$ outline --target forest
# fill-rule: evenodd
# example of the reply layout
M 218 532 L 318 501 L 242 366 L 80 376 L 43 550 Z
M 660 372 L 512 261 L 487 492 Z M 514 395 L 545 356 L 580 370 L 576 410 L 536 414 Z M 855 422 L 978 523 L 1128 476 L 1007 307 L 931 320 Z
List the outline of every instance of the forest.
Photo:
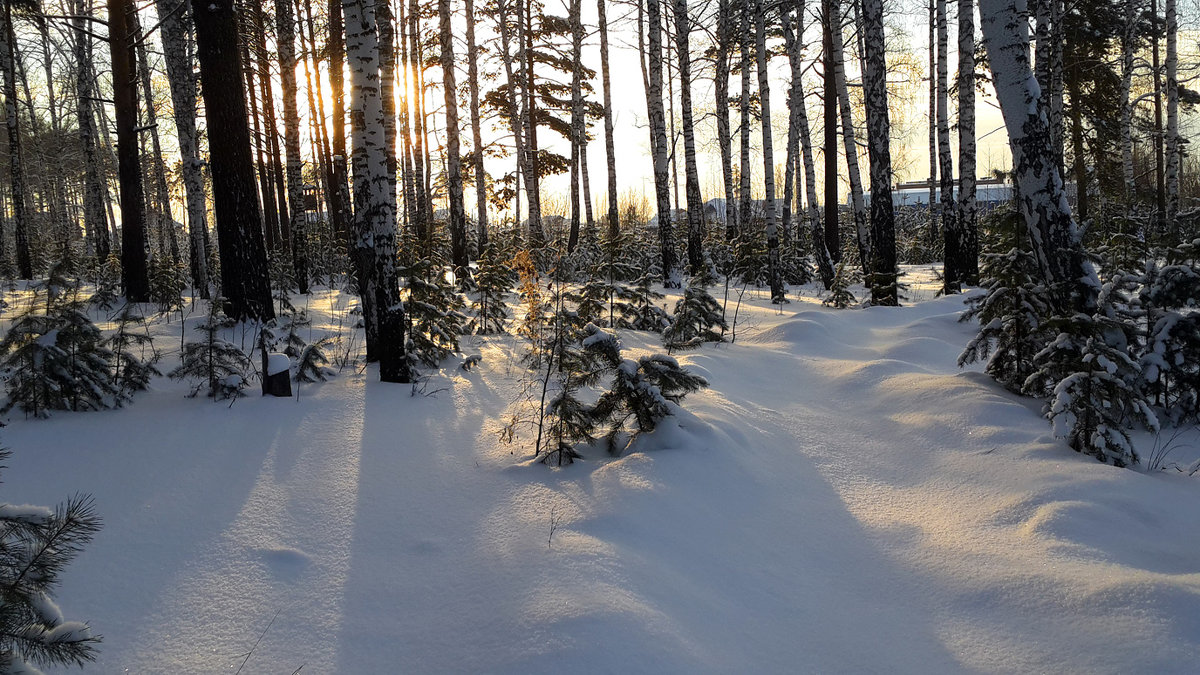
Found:
M 271 0 L 105 0 L 5 0 L 0 10 L 0 170 L 0 410 L 5 484 L 0 519 L 0 672 L 124 671 L 509 672 L 862 672 L 1188 671 L 1200 654 L 1200 523 L 1195 522 L 1200 455 L 1200 160 L 1190 151 L 1200 100 L 1200 6 L 1171 0 L 596 0 Z M 30 506 L 57 492 L 74 495 L 53 508 Z

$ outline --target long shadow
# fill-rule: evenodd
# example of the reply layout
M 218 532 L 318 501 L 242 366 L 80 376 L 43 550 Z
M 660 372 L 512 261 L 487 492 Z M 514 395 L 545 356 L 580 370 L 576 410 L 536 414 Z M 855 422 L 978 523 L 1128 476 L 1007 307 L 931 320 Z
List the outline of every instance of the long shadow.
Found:
M 172 617 L 164 614 L 164 598 L 209 552 L 235 518 L 261 470 L 269 449 L 289 422 L 274 413 L 258 414 L 267 402 L 240 400 L 232 411 L 206 400 L 179 401 L 173 392 L 144 397 L 128 410 L 58 416 L 52 420 L 13 424 L 6 433 L 6 443 L 19 453 L 8 476 L 21 478 L 6 485 L 6 498 L 41 503 L 79 491 L 93 494 L 104 528 L 64 576 L 60 596 L 71 617 L 88 619 L 96 633 L 107 636 L 94 667 L 105 672 L 137 671 L 142 660 L 137 645 L 149 646 L 156 639 L 179 642 L 190 638 L 170 634 Z
M 879 548 L 810 459 L 795 449 L 796 439 L 780 427 L 723 421 L 731 411 L 713 396 L 695 407 L 714 427 L 680 431 L 678 446 L 616 460 L 593 459 L 561 471 L 476 461 L 487 454 L 489 440 L 477 436 L 492 409 L 456 406 L 408 396 L 408 390 L 367 383 L 358 492 L 338 647 L 338 672 L 706 672 L 955 671 L 963 668 L 936 637 L 919 587 Z

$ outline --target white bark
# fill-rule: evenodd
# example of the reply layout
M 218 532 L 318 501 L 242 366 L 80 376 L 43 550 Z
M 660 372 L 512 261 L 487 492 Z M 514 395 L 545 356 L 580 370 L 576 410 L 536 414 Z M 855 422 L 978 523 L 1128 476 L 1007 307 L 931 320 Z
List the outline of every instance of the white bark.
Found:
M 756 56 L 761 109 L 762 149 L 764 168 L 765 210 L 765 224 L 768 254 L 768 277 L 773 302 L 782 302 L 784 293 L 780 269 L 778 225 L 775 207 L 774 165 L 773 152 L 773 130 L 771 122 L 770 93 L 765 33 L 765 13 L 762 0 L 755 0 L 756 30 Z
M 1039 106 L 1040 89 L 1033 75 L 1028 52 L 1029 41 L 1026 0 L 980 0 L 981 27 L 999 103 L 1009 137 L 1020 210 L 1030 236 L 1034 254 L 1044 277 L 1056 294 L 1055 301 L 1060 310 L 1091 308 L 1099 285 L 1095 272 L 1083 257 L 1080 232 L 1073 219 L 1050 141 L 1051 137 L 1046 113 Z
M 847 161 L 847 176 L 851 190 L 851 203 L 857 242 L 864 273 L 870 275 L 870 236 L 859 165 L 857 144 L 845 70 L 845 57 L 841 15 L 837 3 L 833 2 L 829 4 L 832 9 L 832 46 L 835 78 L 841 118 L 843 144 Z

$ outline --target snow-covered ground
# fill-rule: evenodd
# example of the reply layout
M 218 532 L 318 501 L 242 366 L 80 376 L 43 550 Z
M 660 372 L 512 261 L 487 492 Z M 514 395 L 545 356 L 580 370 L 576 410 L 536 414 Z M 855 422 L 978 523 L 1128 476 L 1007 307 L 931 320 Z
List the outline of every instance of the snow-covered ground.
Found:
M 975 327 L 957 322 L 961 298 L 934 298 L 926 270 L 913 270 L 913 306 L 841 311 L 822 308 L 811 289 L 780 311 L 750 293 L 740 311 L 737 341 L 680 355 L 681 362 L 708 378 L 712 388 L 687 397 L 682 413 L 617 460 L 597 452 L 562 470 L 530 464 L 527 448 L 499 444 L 500 421 L 518 394 L 520 342 L 515 337 L 464 338 L 463 351 L 483 355 L 479 367 L 463 373 L 452 360 L 415 395 L 410 386 L 380 384 L 373 367 L 300 389 L 299 400 L 249 397 L 232 404 L 185 398 L 189 385 L 160 378 L 127 409 L 26 420 L 15 411 L 0 440 L 14 451 L 0 497 L 10 503 L 50 503 L 77 491 L 93 493 L 105 527 L 65 574 L 59 601 L 68 618 L 87 620 L 104 639 L 93 673 L 233 673 L 302 673 L 780 672 L 1195 672 L 1200 662 L 1200 475 L 1115 469 L 1068 450 L 1039 416 L 1038 403 L 1008 394 L 978 372 L 961 372 L 954 361 Z M 310 301 L 318 335 L 338 324 L 346 299 L 324 291 Z M 181 341 L 178 315 L 153 325 L 170 369 Z M 622 332 L 629 354 L 659 351 L 656 335 Z M 1186 466 L 1199 454 L 1200 437 L 1190 432 L 1169 460 Z

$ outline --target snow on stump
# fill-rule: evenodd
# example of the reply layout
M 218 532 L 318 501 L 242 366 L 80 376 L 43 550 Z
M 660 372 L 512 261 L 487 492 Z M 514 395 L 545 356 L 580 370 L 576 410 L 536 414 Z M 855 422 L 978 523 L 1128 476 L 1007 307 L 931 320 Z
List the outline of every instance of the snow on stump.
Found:
M 263 364 L 262 395 L 271 395 L 279 397 L 290 397 L 292 394 L 290 382 L 290 357 L 283 353 L 264 353 Z

